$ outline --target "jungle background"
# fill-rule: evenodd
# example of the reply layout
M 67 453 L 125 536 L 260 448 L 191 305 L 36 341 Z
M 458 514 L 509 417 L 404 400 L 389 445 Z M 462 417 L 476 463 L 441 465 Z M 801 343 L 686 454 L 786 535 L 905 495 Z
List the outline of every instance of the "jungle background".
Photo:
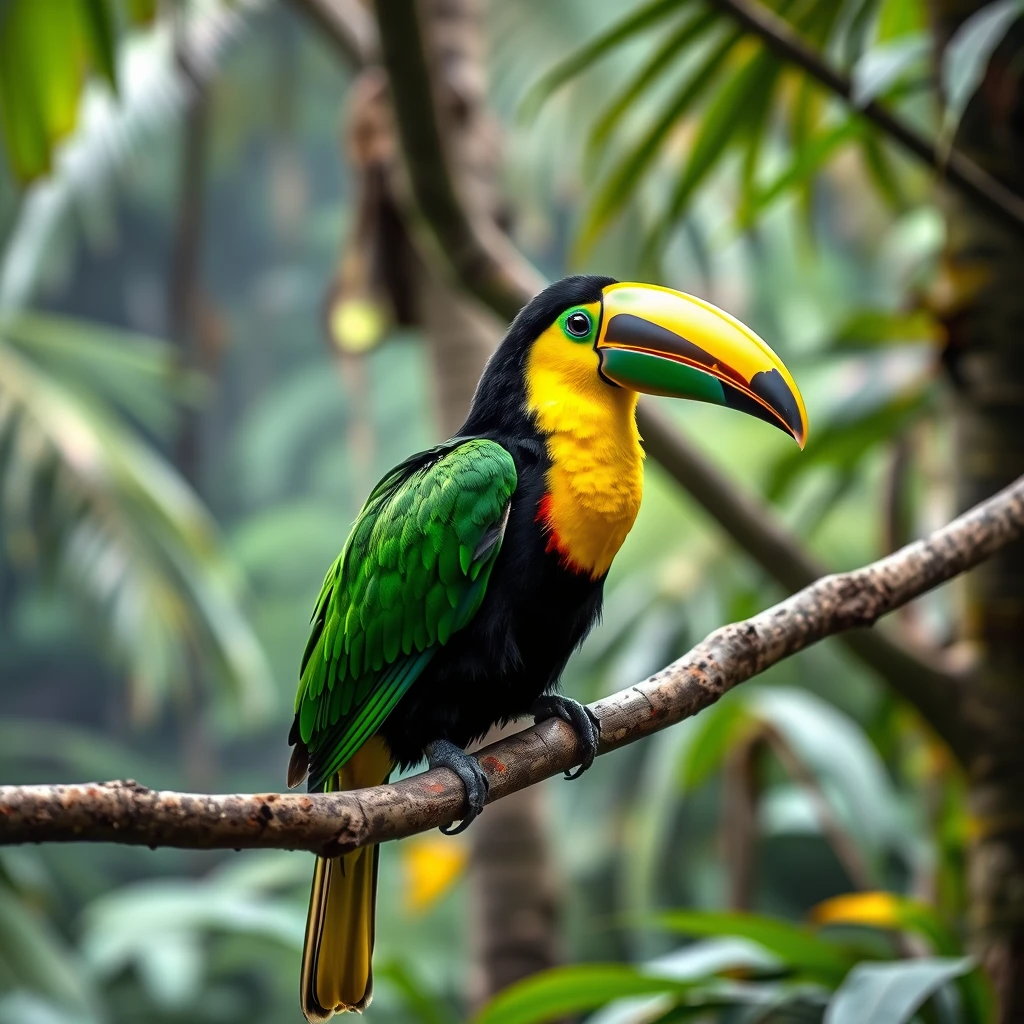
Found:
M 283 787 L 295 676 L 313 600 L 363 498 L 382 471 L 457 427 L 503 319 L 460 288 L 458 264 L 416 210 L 377 46 L 396 30 L 359 1 L 0 0 L 0 779 L 4 784 L 134 777 L 152 788 L 259 792 Z M 551 280 L 576 270 L 662 283 L 706 296 L 751 324 L 787 361 L 807 398 L 812 432 L 804 454 L 763 424 L 692 404 L 654 403 L 720 490 L 691 489 L 677 459 L 649 459 L 643 511 L 608 580 L 605 619 L 567 670 L 566 692 L 588 701 L 644 678 L 721 624 L 756 612 L 822 571 L 860 566 L 940 524 L 1024 470 L 1022 233 L 940 178 L 950 152 L 967 153 L 1014 191 L 1024 191 L 1021 5 L 1014 0 L 773 0 L 766 6 L 853 84 L 851 104 L 735 22 L 731 4 L 696 0 L 424 0 L 417 8 L 449 165 L 467 209 Z M 420 836 L 382 848 L 373 1022 L 552 1021 L 594 1011 L 598 1021 L 1024 1020 L 1024 874 L 1021 553 L 1018 547 L 883 626 L 904 656 L 831 641 L 769 671 L 691 721 L 601 760 L 576 783 L 552 782 L 491 806 L 464 837 Z M 294 853 L 228 854 L 81 845 L 0 849 L 0 1023 L 298 1022 L 297 977 L 312 858 Z M 978 692 L 967 712 L 987 741 L 963 744 L 932 683 L 970 677 Z M 939 168 L 927 166 L 867 114 L 874 101 L 937 145 Z

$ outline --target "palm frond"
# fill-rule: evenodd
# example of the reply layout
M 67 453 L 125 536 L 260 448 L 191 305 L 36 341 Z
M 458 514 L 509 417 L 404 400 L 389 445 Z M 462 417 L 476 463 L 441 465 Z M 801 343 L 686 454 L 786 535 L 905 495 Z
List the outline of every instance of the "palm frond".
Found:
M 170 27 L 157 21 L 148 31 L 125 36 L 118 53 L 118 92 L 116 96 L 104 84 L 88 80 L 77 97 L 77 127 L 53 155 L 51 173 L 30 185 L 23 197 L 0 262 L 0 313 L 27 307 L 35 294 L 57 238 L 76 209 L 87 209 L 108 191 L 118 173 L 155 132 L 165 131 L 184 111 L 192 86 L 175 60 Z M 184 30 L 191 64 L 200 74 L 209 75 L 246 27 L 252 14 L 265 6 L 265 0 L 246 0 L 230 5 L 206 5 L 189 15 Z
M 44 566 L 58 585 L 73 587 L 104 626 L 116 654 L 129 668 L 135 712 L 145 718 L 171 694 L 183 696 L 192 664 L 198 663 L 209 686 L 217 693 L 221 682 L 243 712 L 255 717 L 268 709 L 272 700 L 270 674 L 264 654 L 238 604 L 238 580 L 220 552 L 215 525 L 190 488 L 158 453 L 141 441 L 108 405 L 42 368 L 0 335 L 0 512 L 9 557 L 18 564 Z M 125 378 L 140 372 L 126 358 Z M 109 365 L 113 350 L 103 352 Z
M 848 143 L 860 144 L 866 173 L 890 202 L 903 202 L 902 167 L 893 166 L 875 130 L 760 43 L 747 40 L 720 8 L 695 2 L 665 0 L 640 6 L 560 61 L 530 89 L 523 108 L 531 109 L 599 60 L 623 62 L 638 40 L 648 41 L 647 54 L 631 55 L 635 66 L 591 124 L 584 163 L 593 170 L 601 157 L 615 154 L 611 168 L 597 180 L 578 231 L 576 252 L 587 251 L 627 208 L 646 178 L 659 180 L 660 205 L 651 212 L 646 254 L 653 260 L 685 222 L 694 196 L 738 156 L 738 188 L 737 223 L 749 227 L 752 216 L 778 197 L 802 192 L 807 208 L 813 182 Z M 857 71 L 857 80 L 865 96 L 897 100 L 908 91 L 907 82 L 921 66 L 921 2 L 880 5 L 873 0 L 774 0 L 768 6 L 831 61 L 839 51 Z M 625 129 L 633 112 L 651 104 L 652 94 L 657 96 L 649 129 L 638 134 Z M 689 140 L 681 161 L 676 154 L 680 136 Z M 776 171 L 766 185 L 762 167 L 770 162 Z M 666 89 L 675 72 L 682 81 Z

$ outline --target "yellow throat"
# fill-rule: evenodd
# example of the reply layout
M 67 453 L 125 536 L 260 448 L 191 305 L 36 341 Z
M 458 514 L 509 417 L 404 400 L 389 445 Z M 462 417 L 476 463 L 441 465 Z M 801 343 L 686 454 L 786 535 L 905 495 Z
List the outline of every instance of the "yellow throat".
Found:
M 538 520 L 550 531 L 548 549 L 558 551 L 568 566 L 598 579 L 606 573 L 635 520 L 641 502 L 643 452 L 635 420 L 638 395 L 633 391 L 609 385 L 598 376 L 598 357 L 591 346 L 569 343 L 556 325 L 540 336 L 531 348 L 526 369 L 527 404 L 545 438 L 551 463 L 547 476 L 547 492 L 538 511 Z M 599 304 L 594 305 L 595 319 L 601 314 Z

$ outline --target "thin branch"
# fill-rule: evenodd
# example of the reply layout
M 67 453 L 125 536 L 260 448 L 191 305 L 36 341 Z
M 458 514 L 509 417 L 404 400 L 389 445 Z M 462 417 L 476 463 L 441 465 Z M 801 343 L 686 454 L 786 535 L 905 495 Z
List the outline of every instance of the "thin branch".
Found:
M 463 786 L 447 769 L 438 769 L 388 785 L 348 792 L 312 795 L 203 795 L 154 792 L 133 782 L 45 786 L 0 786 L 0 845 L 36 842 L 102 841 L 155 847 L 304 849 L 330 857 L 366 844 L 405 837 L 450 822 L 462 812 Z M 641 683 L 591 705 L 601 723 L 602 755 L 697 714 L 733 687 L 828 636 L 874 624 L 878 618 L 979 563 L 1024 534 L 1024 477 L 937 532 L 859 570 L 828 576 L 753 618 L 718 629 L 681 659 Z M 573 767 L 581 757 L 574 731 L 559 720 L 549 720 L 485 748 L 477 756 L 490 782 L 490 802 Z
M 789 63 L 795 64 L 830 91 L 841 97 L 891 139 L 941 175 L 948 184 L 998 218 L 1006 219 L 1016 230 L 1024 232 L 1024 200 L 964 154 L 955 150 L 947 152 L 875 101 L 860 105 L 854 103 L 851 80 L 827 65 L 816 51 L 803 40 L 790 24 L 755 0 L 711 0 L 714 4 Z
M 638 419 L 645 449 L 715 520 L 734 542 L 786 589 L 794 592 L 813 583 L 827 572 L 777 519 L 771 509 L 758 503 L 682 437 L 654 405 L 641 403 Z M 933 651 L 895 639 L 879 631 L 863 631 L 844 634 L 838 640 L 860 660 L 875 671 L 904 699 L 912 704 L 962 761 L 967 755 L 971 738 L 959 712 L 957 696 L 965 680 L 949 672 Z

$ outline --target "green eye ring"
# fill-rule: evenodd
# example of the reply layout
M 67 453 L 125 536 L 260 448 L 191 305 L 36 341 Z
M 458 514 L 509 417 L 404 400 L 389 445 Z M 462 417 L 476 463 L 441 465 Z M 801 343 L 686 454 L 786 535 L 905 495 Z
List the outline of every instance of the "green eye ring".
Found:
M 561 326 L 564 334 L 571 340 L 575 342 L 583 342 L 591 339 L 594 329 L 594 323 L 591 314 L 584 309 L 577 307 L 567 311 L 561 318 Z

